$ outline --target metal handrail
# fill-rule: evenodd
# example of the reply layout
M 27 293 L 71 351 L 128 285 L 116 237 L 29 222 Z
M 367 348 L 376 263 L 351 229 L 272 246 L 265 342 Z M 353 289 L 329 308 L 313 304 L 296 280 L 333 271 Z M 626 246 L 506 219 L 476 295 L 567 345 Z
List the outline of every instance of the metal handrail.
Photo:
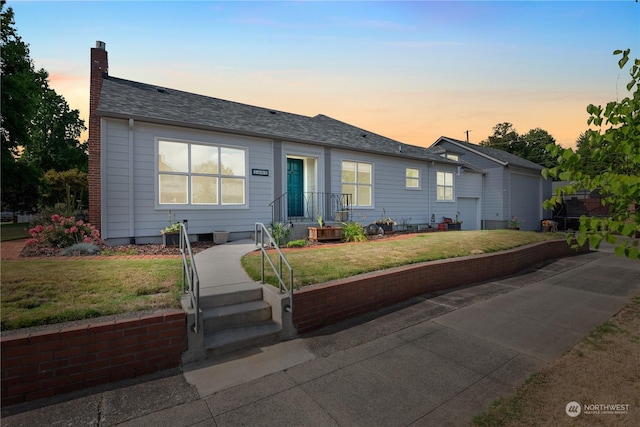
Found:
M 195 323 L 193 327 L 193 332 L 198 333 L 199 315 L 199 296 L 200 292 L 199 279 L 195 261 L 189 239 L 187 229 L 187 223 L 180 223 L 180 251 L 182 258 L 182 293 L 188 292 L 189 296 L 189 307 L 195 311 Z
M 278 246 L 266 227 L 263 223 L 255 223 L 255 244 L 260 246 L 261 254 L 261 283 L 265 284 L 265 259 L 268 261 L 278 280 L 280 293 L 287 293 L 289 297 L 289 305 L 284 308 L 285 311 L 292 312 L 293 300 L 293 270 L 286 258 Z M 277 267 L 265 251 L 269 247 L 274 247 L 278 255 L 278 265 Z M 288 286 L 283 277 L 283 268 L 285 265 L 288 270 Z
M 315 222 L 319 214 L 326 220 L 335 219 L 340 222 L 345 222 L 352 218 L 353 214 L 353 196 L 349 193 L 334 193 L 306 192 L 300 193 L 295 197 L 290 198 L 288 191 L 277 198 L 269 204 L 272 215 L 272 223 L 280 223 L 311 221 Z M 295 204 L 299 215 L 289 216 L 289 209 L 293 199 L 295 199 Z M 340 212 L 340 218 L 337 219 L 338 212 Z

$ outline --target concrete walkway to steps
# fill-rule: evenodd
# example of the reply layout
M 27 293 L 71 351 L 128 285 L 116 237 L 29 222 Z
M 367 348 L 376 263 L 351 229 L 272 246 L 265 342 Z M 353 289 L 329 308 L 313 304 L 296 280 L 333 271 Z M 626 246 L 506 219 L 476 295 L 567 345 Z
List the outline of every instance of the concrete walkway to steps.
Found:
M 261 349 L 215 365 L 202 364 L 185 366 L 182 372 L 169 372 L 164 376 L 149 377 L 143 382 L 126 382 L 95 390 L 3 409 L 2 426 L 64 425 L 101 426 L 226 426 L 249 425 L 290 426 L 467 425 L 470 417 L 487 407 L 495 398 L 508 395 L 529 376 L 560 356 L 599 324 L 608 319 L 640 292 L 640 262 L 617 257 L 606 250 L 554 261 L 524 274 L 457 290 L 434 297 L 425 296 L 385 310 L 340 324 L 297 339 Z M 640 417 L 640 408 L 629 408 L 629 426 Z M 568 396 L 555 407 L 544 409 L 562 411 L 573 396 Z
M 256 282 L 251 279 L 242 267 L 240 261 L 242 256 L 257 249 L 258 248 L 253 240 L 243 239 L 244 240 L 232 241 L 222 245 L 217 245 L 207 249 L 194 255 L 195 263 L 200 281 L 200 296 L 210 295 L 216 292 L 216 288 L 236 286 L 256 285 Z

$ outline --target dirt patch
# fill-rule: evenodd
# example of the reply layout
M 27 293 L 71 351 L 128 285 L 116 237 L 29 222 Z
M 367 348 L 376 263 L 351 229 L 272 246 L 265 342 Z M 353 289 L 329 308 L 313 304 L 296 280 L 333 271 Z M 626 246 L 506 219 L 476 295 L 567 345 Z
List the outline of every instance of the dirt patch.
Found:
M 615 426 L 640 426 L 640 295 L 610 320 L 596 328 L 590 335 L 546 369 L 535 375 L 512 396 L 503 400 L 484 414 L 474 420 L 476 425 L 497 425 L 520 426 L 540 425 Z M 567 416 L 566 407 L 571 401 L 580 404 L 580 414 L 575 417 Z

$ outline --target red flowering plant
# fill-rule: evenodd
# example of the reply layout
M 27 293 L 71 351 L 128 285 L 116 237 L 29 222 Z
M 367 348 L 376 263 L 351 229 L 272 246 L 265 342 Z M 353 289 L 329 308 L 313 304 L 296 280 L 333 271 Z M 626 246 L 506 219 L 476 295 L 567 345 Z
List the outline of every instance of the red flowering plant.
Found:
M 89 243 L 99 245 L 103 243 L 100 237 L 100 232 L 93 226 L 81 220 L 77 220 L 73 217 L 64 217 L 54 213 L 50 218 L 50 222 L 37 225 L 29 230 L 29 234 L 33 237 L 27 241 L 27 245 L 48 245 L 60 248 L 65 248 L 73 245 L 77 243 Z

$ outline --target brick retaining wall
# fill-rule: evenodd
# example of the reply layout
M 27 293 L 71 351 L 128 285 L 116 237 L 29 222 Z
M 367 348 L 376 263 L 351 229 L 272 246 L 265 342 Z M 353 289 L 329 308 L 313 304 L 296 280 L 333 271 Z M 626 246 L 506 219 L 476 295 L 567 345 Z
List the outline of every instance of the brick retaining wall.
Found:
M 501 252 L 422 263 L 369 273 L 303 288 L 294 293 L 293 301 L 293 321 L 299 333 L 307 332 L 410 299 L 417 296 L 510 275 L 526 269 L 542 261 L 588 252 L 588 245 L 577 251 L 569 247 L 564 239 L 533 244 Z
M 63 329 L 8 336 L 1 339 L 1 398 L 3 406 L 10 405 L 66 393 L 106 383 L 135 377 L 177 367 L 181 364 L 181 355 L 187 348 L 186 314 L 180 310 L 172 310 L 163 313 Z

